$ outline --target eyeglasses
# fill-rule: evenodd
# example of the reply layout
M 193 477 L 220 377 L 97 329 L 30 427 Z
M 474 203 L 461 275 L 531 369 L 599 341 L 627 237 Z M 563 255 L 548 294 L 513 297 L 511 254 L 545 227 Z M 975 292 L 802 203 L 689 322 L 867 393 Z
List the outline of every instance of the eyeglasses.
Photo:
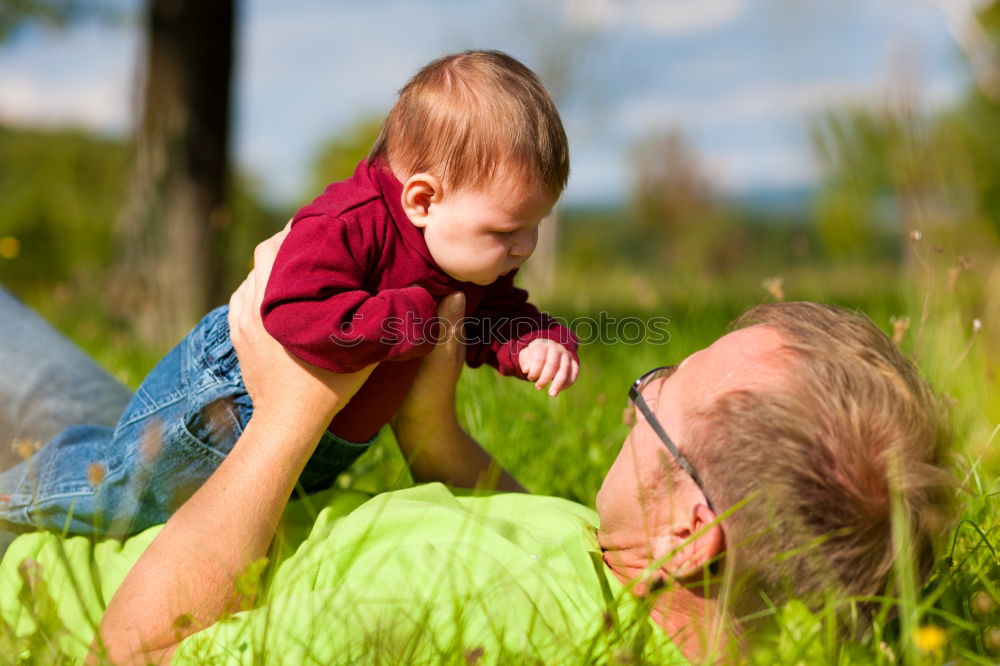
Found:
M 702 492 L 710 509 L 714 512 L 715 510 L 699 476 L 690 462 L 680 451 L 676 445 L 670 438 L 643 397 L 642 393 L 649 384 L 658 379 L 664 379 L 670 376 L 676 370 L 677 365 L 656 368 L 647 372 L 638 378 L 632 385 L 629 391 L 629 405 L 637 408 L 658 437 L 680 466 L 692 479 Z

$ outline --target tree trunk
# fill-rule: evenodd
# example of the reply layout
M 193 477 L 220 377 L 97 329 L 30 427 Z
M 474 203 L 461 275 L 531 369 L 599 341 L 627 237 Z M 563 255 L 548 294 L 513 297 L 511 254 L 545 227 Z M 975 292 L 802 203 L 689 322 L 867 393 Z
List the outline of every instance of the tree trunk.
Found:
M 533 297 L 541 296 L 546 297 L 552 294 L 556 288 L 557 259 L 560 217 L 558 213 L 558 207 L 554 207 L 550 213 L 540 224 L 537 245 L 531 257 L 525 266 L 524 271 L 526 279 L 525 285 L 532 293 Z
M 134 322 L 140 335 L 150 343 L 164 346 L 174 343 L 212 305 L 223 301 L 217 237 L 228 221 L 226 198 L 228 159 L 231 74 L 234 45 L 234 0 L 148 0 L 146 15 L 146 47 L 141 118 L 135 138 L 135 160 L 125 204 L 119 218 L 121 257 L 111 295 L 122 315 Z

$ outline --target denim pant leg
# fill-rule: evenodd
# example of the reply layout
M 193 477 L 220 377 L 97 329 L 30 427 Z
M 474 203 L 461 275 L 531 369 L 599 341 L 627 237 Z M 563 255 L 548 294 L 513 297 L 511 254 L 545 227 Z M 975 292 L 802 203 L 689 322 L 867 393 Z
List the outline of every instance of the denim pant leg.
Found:
M 78 534 L 124 536 L 163 522 L 207 479 L 232 447 L 249 416 L 249 403 L 229 340 L 225 309 L 219 309 L 206 316 L 184 340 L 156 365 L 137 390 L 116 427 L 71 426 L 48 442 L 33 458 L 0 475 L 0 484 L 13 488 L 0 506 L 0 520 Z
M 359 457 L 367 451 L 375 440 L 377 436 L 366 442 L 358 443 L 344 439 L 328 431 L 325 431 L 313 454 L 308 461 L 301 474 L 296 490 L 296 496 L 321 491 L 331 487 L 334 480 L 338 475 L 349 468 Z
M 92 423 L 110 426 L 117 422 L 132 393 L 96 364 L 90 357 L 4 288 L 0 286 L 0 470 L 7 469 L 24 459 L 18 442 L 44 442 L 73 423 Z M 16 534 L 0 519 L 0 556 Z M 0 482 L 0 502 L 9 490 Z
M 180 371 L 182 400 L 174 402 L 163 387 L 152 387 L 161 398 L 155 412 L 143 414 L 127 426 L 132 429 L 141 428 L 145 434 L 151 427 L 158 433 L 158 437 L 143 436 L 150 445 L 144 445 L 132 467 L 141 470 L 142 479 L 133 482 L 138 489 L 129 496 L 135 498 L 136 509 L 132 532 L 167 520 L 213 473 L 232 449 L 252 415 L 252 403 L 244 385 L 235 351 L 231 343 L 228 322 L 228 306 L 222 306 L 209 313 L 187 337 L 181 346 Z M 165 399 L 169 404 L 161 408 Z M 150 406 L 157 401 L 150 399 Z
M 235 444 L 252 413 L 252 405 L 244 386 L 236 357 L 230 341 L 226 305 L 211 312 L 153 369 L 128 403 L 116 427 L 101 425 L 116 402 L 107 395 L 128 396 L 127 389 L 107 390 L 114 381 L 68 341 L 54 342 L 49 338 L 61 338 L 49 326 L 7 296 L 19 317 L 25 313 L 35 318 L 30 325 L 14 317 L 26 338 L 46 341 L 59 352 L 49 358 L 63 361 L 62 375 L 47 367 L 55 405 L 73 401 L 77 408 L 67 410 L 73 419 L 95 417 L 92 425 L 71 425 L 60 432 L 30 459 L 0 474 L 0 528 L 14 526 L 20 529 L 41 528 L 80 534 L 124 536 L 163 522 L 210 476 Z M 353 443 L 326 432 L 302 474 L 301 487 L 308 492 L 325 488 L 370 446 L 371 442 Z M 85 387 L 91 392 L 77 396 L 54 380 L 67 378 L 67 368 L 75 369 L 76 388 Z M 0 299 L 0 315 L 6 304 Z M 0 336 L 0 355 L 5 351 Z
M 15 444 L 18 440 L 46 442 L 69 425 L 83 423 L 112 426 L 118 421 L 131 395 L 130 391 L 101 368 L 85 353 L 7 291 L 0 286 L 0 470 L 7 469 L 23 459 Z M 0 485 L 0 494 L 9 491 Z

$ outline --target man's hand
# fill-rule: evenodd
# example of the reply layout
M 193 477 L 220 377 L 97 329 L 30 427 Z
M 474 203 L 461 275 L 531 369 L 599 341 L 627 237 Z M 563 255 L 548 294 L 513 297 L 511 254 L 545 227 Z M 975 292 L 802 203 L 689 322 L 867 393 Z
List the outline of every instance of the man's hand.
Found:
M 438 317 L 444 329 L 432 352 L 422 360 L 420 368 L 403 403 L 391 422 L 400 447 L 409 464 L 415 481 L 438 481 L 467 488 L 484 487 L 507 491 L 525 492 L 524 488 L 489 455 L 459 424 L 455 409 L 456 386 L 465 362 L 465 348 L 460 339 L 460 328 L 465 310 L 465 297 L 460 291 L 443 298 L 438 310 Z
M 322 432 L 335 414 L 362 384 L 374 366 L 350 375 L 334 374 L 306 363 L 291 354 L 264 329 L 260 314 L 261 305 L 270 272 L 279 249 L 290 228 L 290 223 L 283 230 L 258 245 L 254 253 L 254 268 L 231 297 L 229 314 L 230 336 L 238 357 L 244 382 L 254 404 L 255 416 L 259 422 L 265 419 L 276 426 L 299 430 L 308 427 Z
M 554 397 L 562 390 L 569 387 L 576 381 L 579 371 L 579 363 L 571 352 L 559 343 L 552 340 L 539 338 L 531 341 L 519 354 L 519 362 L 522 370 L 530 381 L 534 381 L 536 389 L 542 389 L 551 382 L 548 394 Z
M 442 421 L 455 420 L 455 393 L 458 380 L 464 366 L 465 348 L 460 339 L 459 329 L 465 310 L 465 295 L 461 292 L 454 292 L 443 299 L 438 309 L 437 317 L 442 326 L 441 337 L 429 355 L 425 357 L 404 401 L 393 420 L 395 426 L 405 424 L 411 428 L 426 431 L 436 430 Z
M 266 401 L 271 392 L 266 379 L 261 375 L 270 375 L 269 369 L 286 362 L 287 351 L 264 330 L 259 314 L 263 296 L 273 263 L 281 244 L 289 232 L 290 222 L 284 229 L 256 246 L 254 253 L 254 267 L 230 298 L 228 318 L 231 340 L 241 362 L 241 372 L 254 404 Z

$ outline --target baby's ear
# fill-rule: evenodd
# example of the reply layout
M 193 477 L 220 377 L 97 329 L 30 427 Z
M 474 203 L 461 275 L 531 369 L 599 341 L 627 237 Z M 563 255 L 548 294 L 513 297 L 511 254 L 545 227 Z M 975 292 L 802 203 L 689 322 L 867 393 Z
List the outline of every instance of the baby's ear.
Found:
M 407 216 L 414 225 L 421 228 L 426 226 L 432 205 L 440 201 L 442 192 L 440 182 L 434 175 L 422 172 L 410 176 L 403 185 L 403 191 L 401 197 L 401 204 Z

